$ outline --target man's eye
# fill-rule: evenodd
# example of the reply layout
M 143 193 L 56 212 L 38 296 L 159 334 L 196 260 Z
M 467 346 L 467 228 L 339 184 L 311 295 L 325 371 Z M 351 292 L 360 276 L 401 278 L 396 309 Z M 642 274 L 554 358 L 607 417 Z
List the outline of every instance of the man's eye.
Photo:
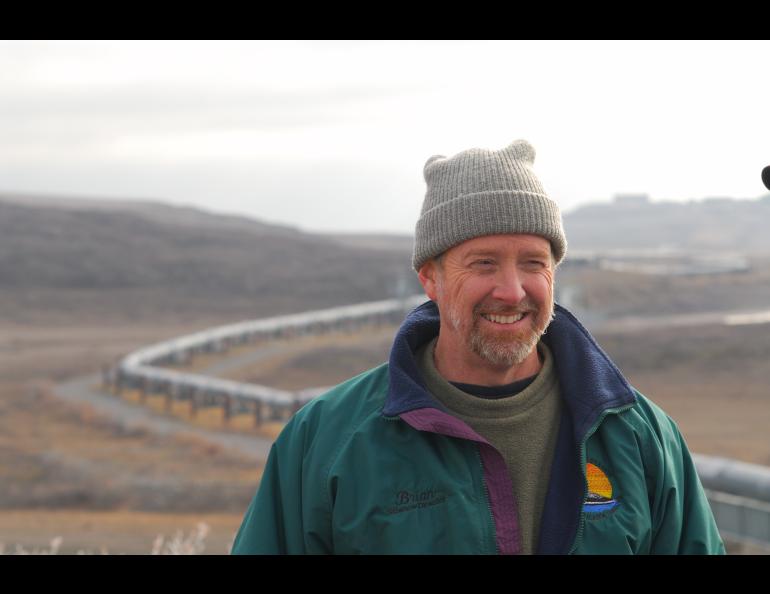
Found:
M 474 262 L 474 264 L 489 266 L 487 265 L 493 265 L 494 263 L 494 261 L 487 259 L 483 259 L 485 260 L 479 260 Z

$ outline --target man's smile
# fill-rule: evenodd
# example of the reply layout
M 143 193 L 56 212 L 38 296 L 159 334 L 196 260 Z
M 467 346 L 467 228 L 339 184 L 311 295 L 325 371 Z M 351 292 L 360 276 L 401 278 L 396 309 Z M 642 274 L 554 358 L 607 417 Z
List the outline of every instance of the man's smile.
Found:
M 528 312 L 507 316 L 505 316 L 494 314 L 480 314 L 485 320 L 489 321 L 498 325 L 513 326 L 524 318 L 528 316 Z

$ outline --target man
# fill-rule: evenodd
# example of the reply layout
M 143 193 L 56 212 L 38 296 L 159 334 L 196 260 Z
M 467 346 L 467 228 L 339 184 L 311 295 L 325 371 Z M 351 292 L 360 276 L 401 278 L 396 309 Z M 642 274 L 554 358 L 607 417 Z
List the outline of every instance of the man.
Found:
M 257 493 L 235 541 L 233 553 L 350 553 L 582 554 L 601 553 L 708 554 L 725 551 L 689 453 L 676 424 L 659 408 L 630 385 L 585 329 L 566 309 L 554 304 L 554 274 L 567 246 L 558 205 L 548 197 L 532 169 L 535 153 L 530 143 L 520 140 L 499 151 L 471 149 L 451 157 L 431 156 L 423 170 L 428 189 L 416 229 L 413 265 L 430 300 L 410 312 L 397 334 L 388 362 L 347 381 L 305 406 L 294 416 L 273 446 Z

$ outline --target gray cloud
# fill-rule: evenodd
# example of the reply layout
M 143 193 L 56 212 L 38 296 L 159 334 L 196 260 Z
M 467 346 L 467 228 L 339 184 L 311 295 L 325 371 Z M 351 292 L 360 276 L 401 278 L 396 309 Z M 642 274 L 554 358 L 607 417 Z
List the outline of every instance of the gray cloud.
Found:
M 144 133 L 169 135 L 207 131 L 271 132 L 324 125 L 364 122 L 377 118 L 383 104 L 395 96 L 419 94 L 424 90 L 416 86 L 389 88 L 349 85 L 326 89 L 285 92 L 268 89 L 236 89 L 208 88 L 198 85 L 173 85 L 165 86 L 145 84 L 102 88 L 58 89 L 43 92 L 26 89 L 3 89 L 0 95 L 0 152 L 16 154 L 19 159 L 26 153 L 48 155 L 63 150 L 98 150 L 98 143 L 124 134 L 139 135 Z

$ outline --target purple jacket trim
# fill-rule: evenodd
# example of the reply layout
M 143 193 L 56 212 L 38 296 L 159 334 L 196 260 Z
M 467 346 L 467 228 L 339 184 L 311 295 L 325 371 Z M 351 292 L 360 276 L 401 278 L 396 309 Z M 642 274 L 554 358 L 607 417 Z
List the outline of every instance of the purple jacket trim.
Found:
M 461 420 L 434 408 L 423 408 L 400 414 L 401 418 L 415 429 L 478 442 L 482 461 L 483 470 L 489 496 L 491 509 L 496 531 L 496 542 L 498 550 L 501 554 L 521 554 L 521 542 L 518 521 L 518 511 L 506 463 L 498 450 Z

